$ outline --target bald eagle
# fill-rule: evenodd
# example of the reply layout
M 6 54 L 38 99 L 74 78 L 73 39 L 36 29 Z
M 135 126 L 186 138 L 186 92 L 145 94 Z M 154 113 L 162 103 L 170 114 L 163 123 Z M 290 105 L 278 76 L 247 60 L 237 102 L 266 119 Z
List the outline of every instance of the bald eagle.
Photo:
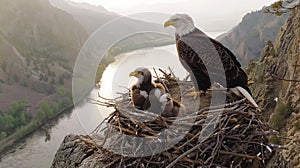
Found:
M 169 93 L 166 93 L 166 91 L 164 87 L 161 83 L 153 83 L 152 81 L 152 77 L 150 71 L 146 68 L 137 68 L 135 71 L 131 72 L 129 76 L 137 77 L 138 81 L 131 88 L 131 100 L 134 106 L 138 109 L 156 113 L 164 117 L 177 117 L 178 114 L 180 110 L 184 110 L 184 106 L 179 102 L 177 100 L 173 99 Z
M 152 81 L 152 77 L 150 71 L 146 68 L 137 68 L 135 71 L 131 72 L 129 76 L 137 77 L 138 81 L 131 88 L 131 100 L 134 106 L 138 109 L 152 112 L 157 114 L 161 114 L 162 110 L 163 110 L 161 105 L 160 98 L 162 95 L 166 93 L 165 88 L 159 83 L 153 83 Z
M 246 74 L 242 69 L 240 64 L 233 53 L 219 42 L 209 37 L 199 29 L 195 27 L 194 23 L 191 17 L 186 14 L 176 14 L 171 16 L 169 20 L 165 22 L 164 27 L 172 26 L 175 27 L 176 44 L 179 57 L 180 61 L 185 68 L 191 75 L 195 86 L 197 90 L 201 90 L 205 92 L 210 87 L 212 82 L 218 82 L 223 86 L 227 86 L 227 88 L 233 88 L 239 86 L 243 88 L 251 95 L 251 91 L 248 87 L 248 78 Z
M 161 115 L 164 117 L 177 117 L 179 113 L 180 109 L 180 107 L 183 111 L 184 109 L 183 105 L 176 100 L 172 98 L 170 94 L 168 93 L 163 94 L 160 98 L 160 102 L 162 103 L 162 107 L 163 111 Z

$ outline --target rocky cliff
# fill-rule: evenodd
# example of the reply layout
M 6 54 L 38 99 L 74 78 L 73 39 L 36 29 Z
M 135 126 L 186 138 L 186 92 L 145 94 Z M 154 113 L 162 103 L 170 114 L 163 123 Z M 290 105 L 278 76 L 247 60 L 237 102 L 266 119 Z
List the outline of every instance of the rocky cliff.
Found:
M 298 9 L 291 12 L 291 16 L 283 26 L 274 43 L 269 42 L 264 49 L 258 62 L 251 62 L 247 69 L 250 79 L 254 81 L 252 88 L 254 97 L 265 112 L 264 116 L 274 128 L 280 131 L 281 136 L 285 137 L 287 139 L 280 142 L 289 148 L 281 153 L 281 156 L 285 159 L 290 162 L 293 167 L 300 167 L 300 88 L 300 22 L 299 24 L 300 16 L 300 10 Z M 274 141 L 278 141 L 275 137 Z
M 243 66 L 248 65 L 249 61 L 253 60 L 258 61 L 259 57 L 262 50 L 268 41 L 274 41 L 280 29 L 286 20 L 289 14 L 285 14 L 281 16 L 277 16 L 269 14 L 265 14 L 263 9 L 261 10 L 249 13 L 243 17 L 242 21 L 235 27 L 227 33 L 216 38 L 234 52 Z
M 280 138 L 274 136 L 270 138 L 270 142 L 280 143 L 286 146 L 288 150 L 284 150 L 275 155 L 272 162 L 270 162 L 269 167 L 300 167 L 300 161 L 300 94 L 300 61 L 298 60 L 300 56 L 299 50 L 300 46 L 300 10 L 296 9 L 291 14 L 287 21 L 282 28 L 274 43 L 269 42 L 264 49 L 258 62 L 251 62 L 246 70 L 250 79 L 255 82 L 251 87 L 254 97 L 258 102 L 262 112 L 262 116 L 267 119 L 272 127 L 280 131 Z M 71 167 L 101 167 L 99 160 L 103 160 L 103 153 L 99 153 L 101 147 L 96 144 L 90 136 L 68 135 L 65 139 L 57 153 L 54 159 L 52 167 L 62 167 L 68 165 Z

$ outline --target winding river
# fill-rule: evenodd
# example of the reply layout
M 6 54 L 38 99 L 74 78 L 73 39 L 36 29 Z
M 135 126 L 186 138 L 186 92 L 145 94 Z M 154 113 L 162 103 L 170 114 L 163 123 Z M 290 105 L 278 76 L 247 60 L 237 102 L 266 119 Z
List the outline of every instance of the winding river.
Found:
M 55 154 L 65 136 L 69 134 L 84 134 L 82 135 L 90 134 L 96 127 L 113 109 L 102 107 L 84 101 L 83 103 L 60 117 L 55 121 L 49 124 L 50 140 L 46 141 L 45 131 L 41 130 L 36 131 L 36 132 L 20 141 L 16 146 L 0 159 L 0 168 L 41 168 L 50 167 Z M 186 77 L 186 72 L 181 65 L 178 59 L 175 45 L 170 45 L 168 46 L 158 47 L 134 51 L 129 53 L 121 54 L 114 63 L 110 64 L 106 69 L 101 80 L 101 89 L 94 89 L 89 96 L 96 99 L 99 92 L 103 97 L 110 98 L 117 97 L 119 92 L 124 92 L 135 80 L 129 77 L 129 73 L 139 67 L 147 67 L 152 70 L 153 68 L 159 68 L 167 70 L 170 67 L 175 74 L 179 77 Z
M 41 130 L 37 131 L 23 140 L 7 154 L 1 158 L 0 168 L 39 168 L 50 167 L 54 156 L 65 136 L 69 134 L 90 134 L 96 127 L 113 109 L 111 109 L 86 102 L 83 102 L 73 110 L 63 115 L 58 119 L 50 124 L 49 132 L 51 137 L 49 141 L 45 141 L 46 137 L 45 132 Z M 90 97 L 97 99 L 98 93 L 107 98 L 113 98 L 118 96 L 118 92 L 124 92 L 131 84 L 136 79 L 129 78 L 129 73 L 139 67 L 147 67 L 152 70 L 153 68 L 161 68 L 167 70 L 169 66 L 177 76 L 186 76 L 186 73 L 177 59 L 176 49 L 174 45 L 167 46 L 138 50 L 133 52 L 122 54 L 117 58 L 115 62 L 109 65 L 106 69 L 101 80 L 101 89 L 95 89 L 91 92 Z

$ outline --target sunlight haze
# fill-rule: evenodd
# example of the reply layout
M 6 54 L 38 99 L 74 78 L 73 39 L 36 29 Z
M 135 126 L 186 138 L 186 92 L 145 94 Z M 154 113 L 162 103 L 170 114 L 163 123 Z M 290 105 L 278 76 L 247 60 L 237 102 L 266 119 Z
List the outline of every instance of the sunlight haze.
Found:
M 228 1 L 220 0 L 202 0 L 198 1 L 194 0 L 151 0 L 153 1 L 145 0 L 126 0 L 128 1 L 120 0 L 71 0 L 77 2 L 84 2 L 98 6 L 99 5 L 103 6 L 107 10 L 123 15 L 128 15 L 143 12 L 157 12 L 170 14 L 179 13 L 187 13 L 193 17 L 197 26 L 205 30 L 212 31 L 227 31 L 239 23 L 244 15 L 252 11 L 260 10 L 264 6 L 270 5 L 277 0 L 226 0 Z

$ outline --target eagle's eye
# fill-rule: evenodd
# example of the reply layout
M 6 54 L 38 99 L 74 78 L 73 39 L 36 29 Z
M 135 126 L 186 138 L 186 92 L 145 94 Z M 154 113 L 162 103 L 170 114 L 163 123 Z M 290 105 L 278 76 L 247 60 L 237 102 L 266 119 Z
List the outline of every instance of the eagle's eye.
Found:
M 176 19 L 171 19 L 176 22 L 177 20 L 178 22 L 179 18 L 174 18 Z
M 144 72 L 138 72 L 143 76 L 144 76 Z

